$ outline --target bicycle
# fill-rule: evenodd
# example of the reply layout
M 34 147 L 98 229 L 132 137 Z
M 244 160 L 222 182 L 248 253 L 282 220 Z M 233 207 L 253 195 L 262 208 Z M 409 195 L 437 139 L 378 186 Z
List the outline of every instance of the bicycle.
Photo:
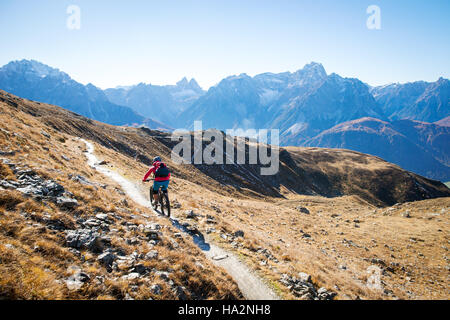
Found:
M 154 197 L 154 193 L 153 186 L 151 186 L 150 189 L 150 200 L 152 208 L 156 211 L 158 207 L 158 202 L 161 207 L 161 213 L 166 216 L 170 217 L 170 203 L 168 195 L 168 190 L 162 190 L 160 187 L 158 190 L 158 200 L 159 201 L 155 201 Z M 154 180 L 155 179 L 148 179 L 150 180 L 146 180 L 146 182 Z

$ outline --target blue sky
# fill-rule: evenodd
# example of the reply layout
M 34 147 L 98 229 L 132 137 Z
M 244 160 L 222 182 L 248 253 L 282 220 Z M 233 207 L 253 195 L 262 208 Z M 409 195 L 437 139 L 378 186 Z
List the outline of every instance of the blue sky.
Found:
M 244 73 L 251 75 L 266 72 L 296 71 L 311 61 L 321 62 L 329 74 L 334 72 L 346 77 L 356 77 L 372 85 L 419 80 L 435 81 L 441 76 L 450 78 L 450 0 L 419 1 L 415 0 L 341 0 L 279 0 L 275 1 L 259 0 L 195 0 L 164 1 L 48 0 L 0 0 L 0 35 L 2 43 L 0 54 L 0 66 L 17 59 L 34 59 L 65 71 L 76 80 L 85 84 L 90 82 L 102 88 L 134 84 L 141 82 L 156 84 L 172 84 L 184 77 L 193 77 L 206 89 L 229 75 Z M 73 4 L 81 8 L 81 30 L 70 30 L 66 27 L 67 7 Z M 381 10 L 381 30 L 369 30 L 366 26 L 367 15 L 366 10 L 369 5 L 378 5 Z

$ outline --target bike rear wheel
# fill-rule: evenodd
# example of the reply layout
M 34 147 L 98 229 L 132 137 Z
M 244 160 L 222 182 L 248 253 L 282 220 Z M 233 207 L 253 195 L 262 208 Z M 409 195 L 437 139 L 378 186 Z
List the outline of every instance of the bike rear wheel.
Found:
M 160 201 L 162 215 L 163 214 L 167 216 L 170 217 L 170 203 L 169 199 L 168 194 L 167 192 L 160 191 L 159 193 L 159 197 Z

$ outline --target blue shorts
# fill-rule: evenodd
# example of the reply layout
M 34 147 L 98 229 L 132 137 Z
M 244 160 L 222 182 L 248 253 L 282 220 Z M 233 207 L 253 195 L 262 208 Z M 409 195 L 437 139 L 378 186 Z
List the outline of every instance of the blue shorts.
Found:
M 156 194 L 161 187 L 163 191 L 166 191 L 168 188 L 169 184 L 169 180 L 165 180 L 167 181 L 155 181 L 154 180 L 153 189 Z

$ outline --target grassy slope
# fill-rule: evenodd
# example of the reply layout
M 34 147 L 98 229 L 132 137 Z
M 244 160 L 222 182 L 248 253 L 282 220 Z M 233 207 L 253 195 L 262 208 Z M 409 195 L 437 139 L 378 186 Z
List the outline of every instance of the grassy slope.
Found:
M 105 178 L 87 165 L 83 151 L 85 147 L 83 143 L 66 134 L 62 133 L 42 124 L 39 118 L 11 109 L 0 102 L 1 113 L 0 150 L 12 150 L 16 154 L 4 157 L 20 166 L 37 171 L 41 176 L 55 180 L 71 192 L 81 205 L 74 211 L 65 211 L 47 201 L 42 202 L 25 198 L 18 191 L 2 190 L 0 196 L 0 297 L 15 299 L 122 299 L 128 295 L 137 299 L 176 299 L 177 295 L 170 286 L 153 272 L 148 276 L 135 280 L 122 280 L 122 276 L 130 272 L 128 268 L 119 266 L 119 270 L 109 273 L 97 260 L 97 255 L 86 250 L 81 250 L 84 262 L 64 245 L 64 232 L 49 229 L 46 220 L 57 220 L 63 223 L 67 229 L 78 229 L 77 220 L 91 218 L 100 213 L 112 212 L 121 218 L 113 220 L 109 234 L 113 248 L 120 248 L 127 256 L 134 252 L 145 254 L 151 250 L 159 251 L 159 259 L 141 261 L 144 266 L 162 271 L 169 271 L 175 286 L 185 286 L 187 298 L 240 298 L 240 293 L 234 281 L 223 271 L 210 263 L 188 237 L 180 239 L 175 236 L 177 232 L 166 219 L 155 217 L 144 208 L 137 206 L 129 199 L 125 202 L 126 197 L 115 183 Z M 128 228 L 124 222 L 139 224 L 157 223 L 162 226 L 162 241 L 152 249 L 142 232 Z M 74 272 L 72 266 L 79 267 L 92 279 L 79 290 L 69 291 L 64 281 Z M 93 183 L 106 184 L 106 188 L 83 185 L 70 179 L 69 175 L 81 174 Z M 7 165 L 1 164 L 0 179 L 17 179 Z M 154 294 L 150 289 L 153 284 L 159 284 L 162 288 L 161 294 Z M 139 243 L 131 245 L 125 240 L 137 238 Z M 42 129 L 51 134 L 50 139 L 43 136 Z M 175 250 L 172 241 L 176 241 L 180 247 Z M 140 216 L 141 212 L 150 216 Z
M 229 186 L 225 186 L 199 169 L 187 166 L 173 167 L 175 172 L 171 187 L 171 197 L 182 205 L 177 214 L 179 218 L 205 231 L 213 226 L 211 236 L 236 253 L 262 275 L 266 277 L 286 298 L 293 298 L 288 289 L 278 282 L 281 273 L 295 274 L 301 271 L 310 273 L 317 286 L 324 286 L 339 293 L 338 298 L 388 298 L 394 295 L 401 298 L 448 298 L 446 286 L 446 253 L 449 198 L 444 198 L 397 205 L 390 208 L 376 208 L 372 194 L 368 197 L 353 195 L 332 198 L 298 195 L 286 186 L 280 186 L 279 191 L 284 197 L 259 194 L 252 185 L 240 192 Z M 27 116 L 27 121 L 37 121 L 31 125 L 13 123 L 26 134 L 33 128 L 41 126 L 40 122 L 48 123 L 65 132 L 66 141 L 81 133 L 87 138 L 96 141 L 97 157 L 110 161 L 110 166 L 128 178 L 138 182 L 146 168 L 145 162 L 155 154 L 168 155 L 170 150 L 167 140 L 161 133 L 130 128 L 118 128 L 71 117 L 66 121 L 45 115 L 37 118 Z M 347 163 L 330 166 L 324 158 L 318 170 L 339 177 L 342 172 L 365 165 L 365 161 L 352 161 L 352 157 L 358 157 L 358 153 L 343 151 L 332 155 L 347 159 Z M 373 264 L 372 259 L 380 259 L 385 265 L 379 265 L 387 270 L 382 277 L 385 289 L 392 291 L 392 295 L 368 289 L 366 285 L 367 268 Z M 316 159 L 309 149 L 293 148 L 293 163 L 312 157 L 306 168 L 310 168 Z M 219 235 L 232 233 L 239 229 L 245 231 L 245 237 L 226 242 Z M 370 167 L 375 171 L 391 166 L 370 156 Z M 259 247 L 266 248 L 279 262 L 269 260 L 256 251 Z M 189 209 L 195 210 L 201 216 L 194 220 L 187 219 L 182 212 Z M 40 163 L 40 157 L 36 153 L 43 150 L 32 150 L 28 154 L 30 163 Z M 340 186 L 351 187 L 355 177 L 350 174 Z M 307 207 L 311 213 L 307 215 L 298 212 L 295 208 L 300 205 Z M 91 179 L 103 180 L 85 167 L 85 174 Z M 214 216 L 217 225 L 206 224 L 206 215 Z M 62 166 L 53 160 L 46 162 L 46 166 Z M 295 166 L 285 158 L 286 170 Z M 402 215 L 408 209 L 412 217 L 407 219 Z M 51 107 L 31 105 L 34 109 Z M 58 159 L 58 153 L 48 156 Z M 427 180 L 418 180 L 424 183 L 434 183 Z M 191 247 L 191 254 L 198 251 Z M 183 259 L 190 259 L 189 253 Z M 56 136 L 58 131 L 51 131 Z M 323 150 L 324 154 L 331 151 Z

